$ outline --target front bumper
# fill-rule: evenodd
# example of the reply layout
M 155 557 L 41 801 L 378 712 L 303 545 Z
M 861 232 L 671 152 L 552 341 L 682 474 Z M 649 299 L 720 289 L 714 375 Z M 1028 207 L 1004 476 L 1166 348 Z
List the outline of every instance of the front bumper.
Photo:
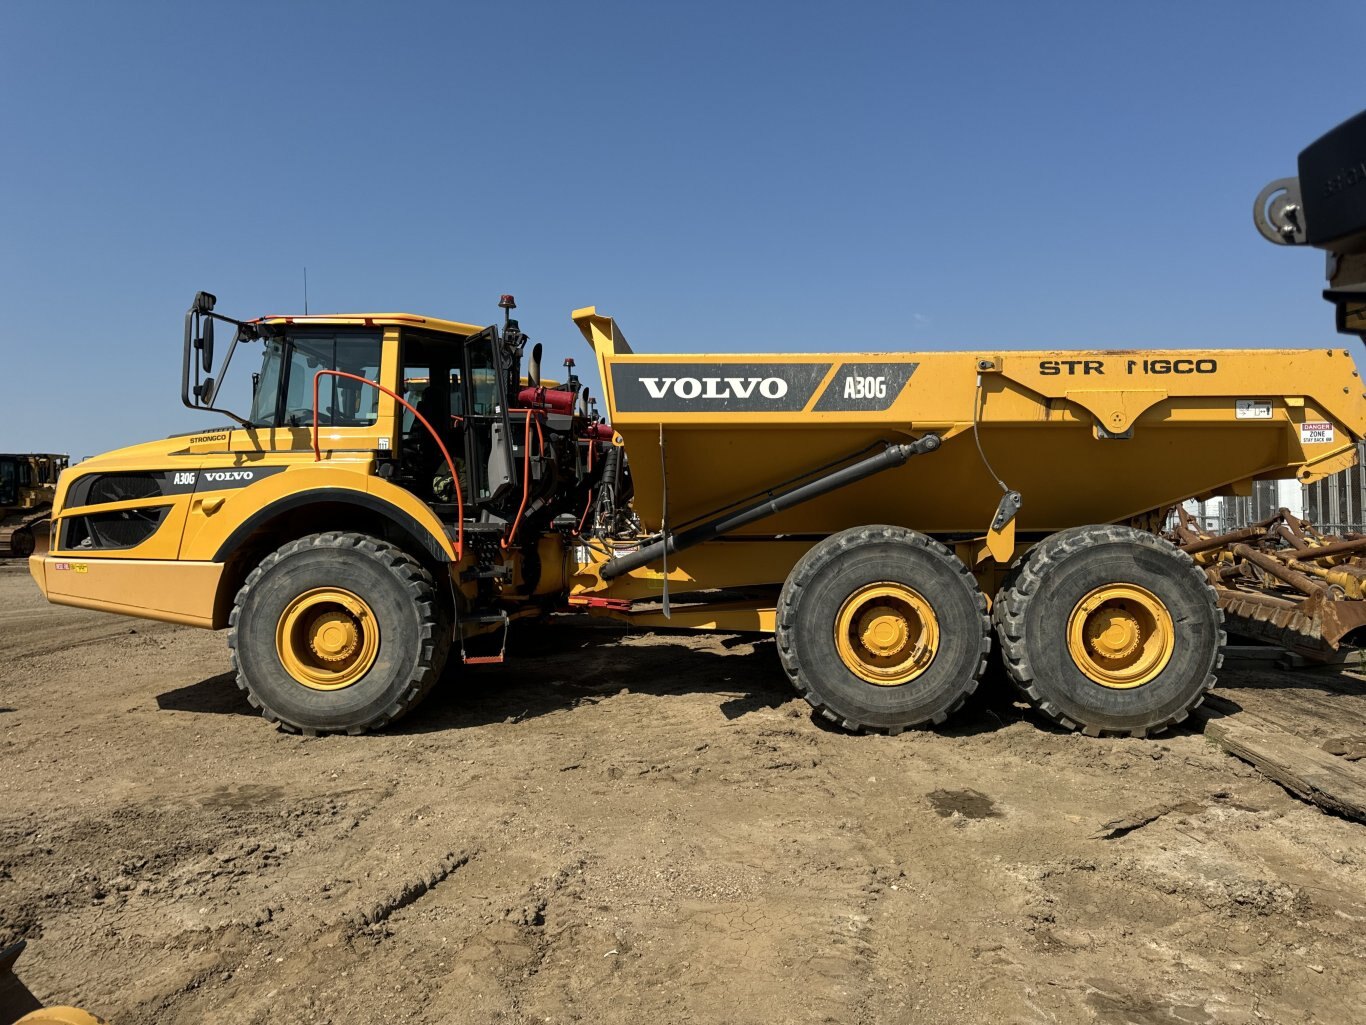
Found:
M 219 584 L 224 568 L 222 563 L 139 559 L 87 558 L 34 554 L 29 561 L 30 572 L 47 600 L 52 603 L 213 629 L 225 626 L 226 615 L 215 616 Z

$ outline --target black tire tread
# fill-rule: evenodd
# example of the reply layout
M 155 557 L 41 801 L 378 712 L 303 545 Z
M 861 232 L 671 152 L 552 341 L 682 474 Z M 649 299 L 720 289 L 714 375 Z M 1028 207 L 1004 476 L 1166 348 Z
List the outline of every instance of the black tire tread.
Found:
M 1217 594 L 1206 576 L 1189 555 L 1157 536 L 1134 528 L 1112 524 L 1072 528 L 1054 534 L 1033 547 L 1013 563 L 993 603 L 992 615 L 1009 678 L 1039 712 L 1060 726 L 1092 736 L 1144 737 L 1157 734 L 1185 720 L 1203 701 L 1218 679 L 1213 672 L 1208 674 L 1197 696 L 1186 708 L 1158 723 L 1143 728 L 1125 729 L 1100 728 L 1073 721 L 1048 699 L 1037 685 L 1024 640 L 1024 618 L 1029 600 L 1045 586 L 1050 569 L 1061 559 L 1080 550 L 1108 543 L 1135 543 L 1171 559 L 1174 573 L 1187 573 L 1209 592 L 1220 626 L 1214 669 L 1221 669 L 1226 636 L 1223 610 L 1218 607 Z
M 250 571 L 236 595 L 229 619 L 228 646 L 236 684 L 261 716 L 284 731 L 309 736 L 344 732 L 353 736 L 384 728 L 398 721 L 427 696 L 439 677 L 450 642 L 449 632 L 443 626 L 431 576 L 413 557 L 389 542 L 356 532 L 328 531 L 306 536 L 286 544 L 268 555 Z M 368 724 L 343 730 L 317 730 L 288 721 L 253 691 L 240 665 L 237 652 L 237 631 L 242 608 L 250 591 L 271 568 L 292 554 L 309 549 L 331 549 L 356 552 L 380 564 L 399 580 L 412 599 L 420 617 L 422 645 L 407 687 L 399 698 Z
M 887 540 L 909 543 L 934 555 L 966 579 L 976 597 L 982 635 L 981 654 L 973 678 L 955 702 L 923 725 L 939 725 L 963 706 L 976 690 L 990 656 L 992 631 L 986 599 L 970 571 L 947 547 L 924 534 L 902 527 L 876 525 L 847 530 L 828 539 L 837 552 L 844 552 L 874 541 Z M 823 717 L 849 731 L 899 735 L 906 727 L 884 727 L 865 724 L 842 716 L 833 711 L 805 684 L 799 657 L 789 639 L 801 592 L 817 566 L 804 557 L 795 566 L 783 588 L 776 614 L 779 659 L 794 688 Z

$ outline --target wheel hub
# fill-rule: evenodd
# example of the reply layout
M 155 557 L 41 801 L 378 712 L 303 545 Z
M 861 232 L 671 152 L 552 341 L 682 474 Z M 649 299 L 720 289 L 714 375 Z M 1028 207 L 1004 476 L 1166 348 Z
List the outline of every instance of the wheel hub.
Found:
M 859 678 L 879 686 L 899 686 L 919 677 L 933 660 L 939 646 L 939 626 L 934 611 L 921 594 L 901 583 L 880 582 L 861 587 L 844 601 L 835 619 L 835 637 L 837 650 L 845 666 Z
M 314 690 L 340 690 L 361 680 L 373 665 L 378 654 L 380 637 L 379 625 L 368 603 L 350 590 L 329 587 L 312 589 L 294 598 L 281 613 L 276 630 L 276 646 L 281 665 L 295 682 Z
M 1068 620 L 1067 638 L 1069 651 L 1074 663 L 1093 682 L 1110 689 L 1131 689 L 1150 682 L 1166 668 L 1174 648 L 1175 632 L 1171 616 L 1164 603 L 1152 592 L 1136 584 L 1108 584 L 1090 591 L 1074 608 Z
M 313 652 L 320 658 L 330 662 L 343 661 L 354 653 L 360 641 L 360 630 L 358 622 L 348 613 L 338 610 L 324 612 L 315 617 L 310 626 L 309 644 Z
M 862 645 L 876 656 L 887 657 L 895 654 L 904 648 L 911 636 L 912 626 L 900 611 L 892 607 L 879 605 L 866 611 L 861 614 L 857 629 Z
M 1086 639 L 1091 650 L 1102 659 L 1121 659 L 1133 653 L 1139 646 L 1142 630 L 1137 618 L 1125 608 L 1111 607 L 1099 610 L 1089 617 L 1086 626 Z

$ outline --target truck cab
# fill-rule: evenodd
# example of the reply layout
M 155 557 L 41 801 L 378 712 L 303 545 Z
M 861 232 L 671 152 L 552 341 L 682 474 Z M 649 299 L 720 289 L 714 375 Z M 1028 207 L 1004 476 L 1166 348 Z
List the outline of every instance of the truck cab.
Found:
M 52 601 L 208 627 L 229 627 L 239 591 L 264 558 L 296 539 L 328 530 L 371 537 L 413 559 L 435 583 L 440 614 L 458 640 L 506 628 L 512 615 L 533 614 L 563 587 L 568 521 L 578 522 L 591 488 L 592 449 L 608 444 L 578 394 L 540 381 L 538 344 L 524 376 L 521 363 L 527 340 L 514 319 L 490 326 L 399 313 L 275 316 L 239 321 L 216 313 L 214 296 L 200 292 L 186 315 L 181 401 L 232 421 L 222 426 L 111 452 L 84 462 L 60 487 L 52 550 L 31 564 L 34 575 Z M 220 385 L 235 359 L 253 361 L 249 406 L 228 408 Z M 235 329 L 220 366 L 215 366 L 214 323 Z

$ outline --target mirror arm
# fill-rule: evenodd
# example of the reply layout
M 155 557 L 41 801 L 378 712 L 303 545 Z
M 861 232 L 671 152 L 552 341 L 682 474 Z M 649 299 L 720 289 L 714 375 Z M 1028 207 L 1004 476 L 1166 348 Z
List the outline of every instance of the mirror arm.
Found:
M 205 411 L 219 413 L 228 417 L 244 428 L 251 429 L 255 426 L 250 421 L 229 410 L 209 405 L 193 407 Z
M 204 315 L 219 321 L 233 325 L 237 329 L 243 332 L 253 338 L 259 336 L 259 330 L 256 325 L 251 323 L 234 319 L 216 312 L 209 312 Z
M 212 405 L 216 398 L 222 382 L 226 377 L 233 355 L 239 342 L 243 336 L 242 329 L 240 325 L 230 344 L 219 371 L 212 393 L 204 396 L 205 403 Z
M 213 406 L 239 342 L 244 338 L 256 339 L 261 335 L 253 325 L 219 316 L 220 319 L 236 325 L 236 331 L 227 351 L 211 393 L 204 397 L 204 405 L 199 408 L 224 414 L 246 428 L 252 428 L 252 423 L 232 411 Z
M 262 332 L 257 325 L 237 320 L 212 311 L 213 299 L 201 292 L 185 315 L 184 328 L 184 347 L 182 371 L 182 403 L 188 408 L 223 414 L 249 430 L 253 425 L 247 420 L 234 412 L 213 405 L 232 356 L 240 340 L 261 338 Z M 201 318 L 212 318 L 235 326 L 236 332 L 210 394 L 201 394 L 201 385 L 213 378 L 201 378 L 201 359 L 195 357 L 203 350 Z M 193 388 L 191 381 L 191 363 L 194 363 Z

